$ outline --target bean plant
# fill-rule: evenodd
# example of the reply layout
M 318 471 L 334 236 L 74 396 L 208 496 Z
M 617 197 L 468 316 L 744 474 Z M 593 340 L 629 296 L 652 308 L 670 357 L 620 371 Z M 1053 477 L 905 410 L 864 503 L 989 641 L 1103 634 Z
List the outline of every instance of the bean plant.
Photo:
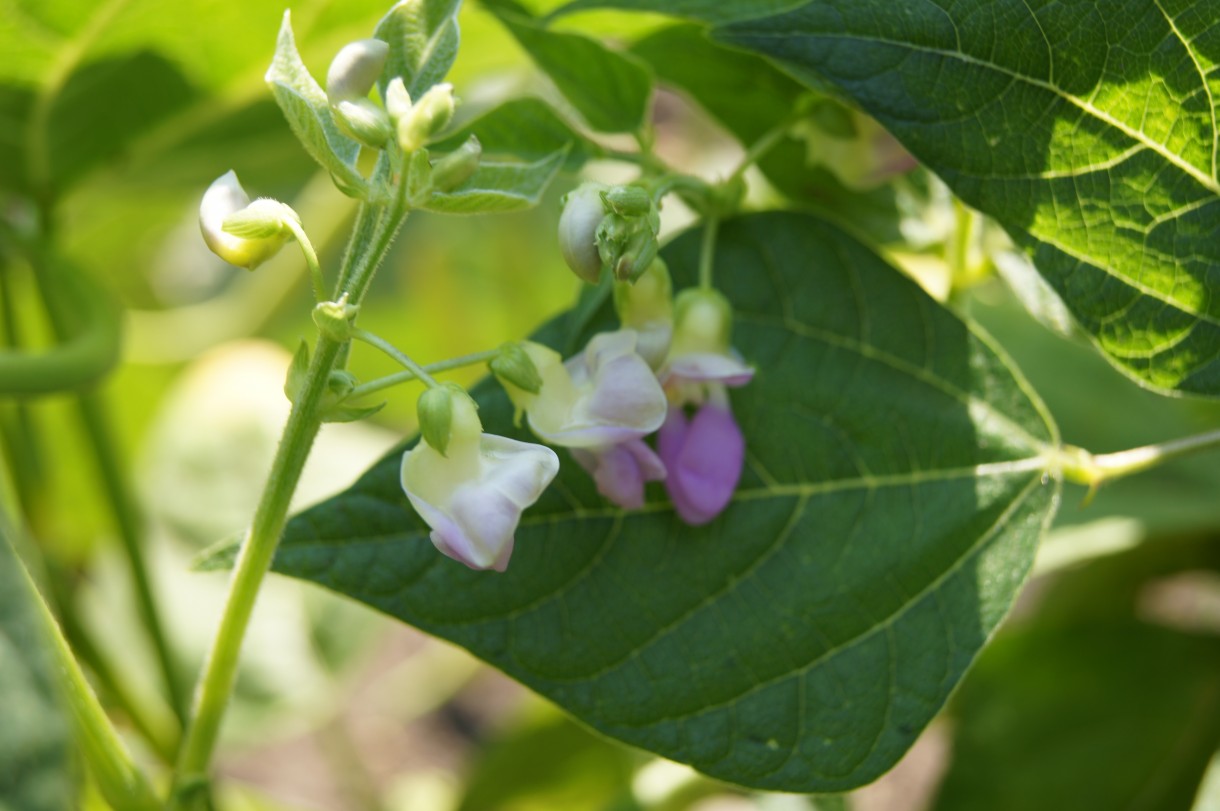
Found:
M 939 746 L 923 808 L 1203 808 L 1216 797 L 1220 713 L 1215 603 L 1220 480 L 1210 449 L 1220 443 L 1219 4 L 1205 0 L 521 0 L 269 3 L 15 0 L 0 18 L 0 318 L 0 439 L 0 809 L 236 809 L 222 735 L 269 572 L 312 583 L 464 649 L 564 711 L 572 745 L 630 764 L 599 793 L 515 805 L 511 795 L 575 767 L 522 741 L 500 777 L 469 776 L 459 808 L 690 808 L 709 794 L 820 809 L 870 807 L 866 786 L 917 770 L 918 752 Z M 274 382 L 290 405 L 254 507 L 236 534 L 198 538 L 191 575 L 175 562 L 174 582 L 228 582 L 204 650 L 188 651 L 171 616 L 200 612 L 167 579 L 158 499 L 202 499 L 189 481 L 141 498 L 127 463 L 183 363 L 224 338 L 269 335 L 294 354 Z M 339 422 L 397 429 L 400 440 L 354 480 L 311 506 L 299 501 L 306 464 L 331 465 L 319 441 Z M 518 322 L 513 290 L 548 288 L 570 301 L 535 329 Z M 640 776 L 668 760 L 685 766 L 687 794 L 649 795 Z M 108 577 L 124 582 L 125 599 L 98 604 L 89 584 Z M 157 300 L 166 279 L 193 286 L 193 304 Z M 170 433 L 205 448 L 215 438 L 207 421 Z M 350 808 L 399 808 L 374 784 Z M 459 266 L 477 251 L 494 273 L 475 282 Z M 336 638 L 357 637 L 363 614 L 344 614 Z M 412 268 L 405 290 L 376 276 Z M 367 778 L 358 752 L 343 771 Z

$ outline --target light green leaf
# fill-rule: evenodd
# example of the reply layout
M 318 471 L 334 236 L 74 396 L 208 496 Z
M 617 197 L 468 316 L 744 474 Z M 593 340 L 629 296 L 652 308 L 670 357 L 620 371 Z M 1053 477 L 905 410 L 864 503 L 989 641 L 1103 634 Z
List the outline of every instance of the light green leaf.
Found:
M 811 81 L 830 81 L 872 114 L 971 205 L 1000 221 L 1026 250 L 1100 349 L 1128 374 L 1147 385 L 1167 391 L 1220 395 L 1220 245 L 1213 226 L 1220 211 L 1220 183 L 1217 179 L 1216 64 L 1220 62 L 1220 29 L 1200 5 L 1174 0 L 1136 0 L 1104 4 L 1031 4 L 1023 0 L 898 0 L 824 0 L 782 16 L 732 25 L 716 33 L 721 41 L 758 51 Z
M 507 155 L 526 161 L 533 161 L 548 157 L 564 149 L 568 150 L 563 169 L 575 172 L 587 161 L 602 154 L 601 148 L 590 140 L 575 132 L 569 124 L 562 120 L 548 104 L 536 98 L 521 98 L 506 102 L 464 125 L 453 134 L 429 146 L 431 151 L 442 152 L 455 150 L 471 135 L 478 136 L 485 156 Z
M 1055 506 L 1059 485 L 1044 474 L 1043 448 L 1058 441 L 1033 394 L 988 341 L 844 232 L 806 215 L 769 213 L 724 222 L 715 256 L 718 280 L 738 309 L 733 342 L 760 369 L 755 381 L 733 393 L 733 408 L 747 438 L 748 462 L 732 504 L 714 523 L 695 529 L 680 523 L 660 488 L 650 489 L 644 509 L 627 513 L 605 504 L 584 472 L 564 453 L 558 480 L 522 518 L 512 562 L 505 574 L 474 572 L 436 552 L 399 486 L 400 454 L 389 455 L 346 492 L 292 520 L 273 564 L 278 571 L 323 584 L 468 649 L 544 695 L 599 732 L 696 767 L 712 776 L 760 788 L 805 792 L 837 792 L 871 781 L 894 764 L 938 710 L 1005 613 L 1029 570 L 1038 539 Z M 488 381 L 475 390 L 486 431 L 528 440 L 502 391 Z M 663 251 L 679 288 L 697 279 L 700 234 L 691 231 Z M 566 319 L 554 321 L 537 336 L 569 355 L 593 332 L 614 323 L 609 304 L 575 342 L 565 342 Z
M 66 720 L 61 709 L 50 660 L 44 651 L 40 621 L 29 601 L 28 587 L 8 539 L 0 536 L 0 703 L 4 708 L 4 719 L 0 726 L 0 807 L 8 811 L 59 811 L 76 806 L 76 796 Z
M 712 24 L 721 24 L 758 17 L 771 16 L 800 6 L 809 0 L 574 0 L 551 13 L 552 18 L 592 9 L 610 8 L 637 11 L 648 11 L 699 20 Z
M 444 79 L 456 59 L 460 36 L 456 17 L 462 0 L 400 0 L 376 26 L 374 37 L 388 43 L 390 47 L 389 55 L 382 79 L 379 83 L 383 99 L 389 79 L 401 76 L 411 98 L 416 101 L 431 87 Z
M 652 92 L 652 75 L 646 65 L 632 55 L 611 50 L 595 39 L 574 33 L 550 31 L 506 0 L 497 0 L 489 6 L 541 70 L 545 72 L 593 129 L 606 132 L 636 132 L 645 124 Z
M 537 205 L 546 189 L 564 164 L 567 149 L 530 163 L 483 161 L 473 175 L 464 183 L 451 191 L 435 193 L 424 208 L 430 211 L 453 214 L 468 214 L 522 210 Z
M 1220 643 L 1213 637 L 1189 635 L 1128 620 L 1029 629 L 1001 637 L 987 650 L 953 702 L 954 724 L 953 760 L 933 808 L 937 811 L 1006 811 L 1140 808 L 1188 809 L 1210 759 L 1220 741 Z
M 272 63 L 266 74 L 266 80 L 294 133 L 308 153 L 325 169 L 331 173 L 340 189 L 351 196 L 361 196 L 367 189 L 367 183 L 356 168 L 360 147 L 359 143 L 343 134 L 334 123 L 325 92 L 316 82 L 301 59 L 295 44 L 289 11 L 285 11 Z

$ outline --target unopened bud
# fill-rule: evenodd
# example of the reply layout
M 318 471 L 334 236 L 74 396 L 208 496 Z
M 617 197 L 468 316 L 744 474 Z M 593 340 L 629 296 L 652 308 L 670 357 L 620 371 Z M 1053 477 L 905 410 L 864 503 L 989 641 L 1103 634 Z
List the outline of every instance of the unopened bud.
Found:
M 365 98 L 380 76 L 388 57 L 388 43 L 378 39 L 363 39 L 348 44 L 341 49 L 332 61 L 327 74 L 326 91 L 330 105 L 336 105 L 343 101 L 353 101 Z
M 341 130 L 363 144 L 375 149 L 382 149 L 395 132 L 389 116 L 369 99 L 358 99 L 353 101 L 341 101 L 331 107 L 332 118 Z
M 351 337 L 352 327 L 352 321 L 359 311 L 359 306 L 349 304 L 345 293 L 337 302 L 321 302 L 316 305 L 312 313 L 313 321 L 321 333 L 331 340 L 341 343 L 349 341 Z
M 405 116 L 409 114 L 413 106 L 411 98 L 401 77 L 395 77 L 387 85 L 384 98 L 385 109 L 393 121 L 397 122 Z
M 673 318 L 672 281 L 666 263 L 661 258 L 655 258 L 645 272 L 640 275 L 634 283 L 620 282 L 614 287 L 614 305 L 623 327 L 635 329 L 662 322 L 671 322 Z
M 648 215 L 653 206 L 653 202 L 648 192 L 640 186 L 615 186 L 604 192 L 602 198 L 609 209 L 615 213 L 627 217 L 635 217 Z
M 285 224 L 285 217 L 290 216 L 299 222 L 294 212 L 288 207 L 274 201 L 259 201 L 252 211 L 245 210 L 253 205 L 233 171 L 229 171 L 212 183 L 201 200 L 199 218 L 201 233 L 209 249 L 229 263 L 252 270 L 274 256 L 290 237 L 290 231 Z M 253 237 L 240 236 L 230 231 L 230 227 L 245 233 L 267 233 L 269 236 Z
M 403 114 L 399 115 L 396 119 L 398 143 L 404 152 L 410 153 L 426 145 L 430 139 L 444 129 L 452 118 L 456 107 L 456 101 L 451 83 L 442 83 L 433 86 Z M 396 101 L 395 108 L 401 110 L 401 104 Z M 395 111 L 391 111 L 392 118 Z
M 655 234 L 648 230 L 641 229 L 632 236 L 626 248 L 613 266 L 615 278 L 619 281 L 635 281 L 644 273 L 656 258 L 659 250 L 659 243 Z
M 520 343 L 506 343 L 500 349 L 498 355 L 489 362 L 490 371 L 503 383 L 509 383 L 530 394 L 537 394 L 541 391 L 543 380 L 533 360 Z
M 465 391 L 455 384 L 450 383 L 427 389 L 417 401 L 417 415 L 421 433 L 426 443 L 444 457 L 453 441 L 477 440 L 482 432 L 482 426 L 477 414 L 477 406 Z
M 598 245 L 598 237 L 603 220 L 607 218 L 606 205 L 601 195 L 608 188 L 599 183 L 586 182 L 565 196 L 562 203 L 563 207 L 558 229 L 559 246 L 565 262 L 580 279 L 591 284 L 598 284 L 603 264 Z
M 439 191 L 450 191 L 458 187 L 472 176 L 478 167 L 482 153 L 481 144 L 477 136 L 471 135 L 458 149 L 442 158 L 432 168 L 432 186 Z
M 706 352 L 717 353 L 727 353 L 731 344 L 732 314 L 731 304 L 723 295 L 714 289 L 693 288 L 682 291 L 677 297 L 675 303 L 675 328 L 671 352 L 675 355 Z

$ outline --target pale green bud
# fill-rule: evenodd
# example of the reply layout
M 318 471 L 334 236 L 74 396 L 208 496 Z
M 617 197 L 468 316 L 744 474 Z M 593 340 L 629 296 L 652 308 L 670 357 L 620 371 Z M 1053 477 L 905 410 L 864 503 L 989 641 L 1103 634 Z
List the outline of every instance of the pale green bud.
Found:
M 365 98 L 382 73 L 388 56 L 388 43 L 377 39 L 364 39 L 350 43 L 342 48 L 331 62 L 327 75 L 326 90 L 329 102 L 332 106 L 344 101 L 353 101 Z
M 558 235 L 560 250 L 567 265 L 582 280 L 591 284 L 598 284 L 603 264 L 597 241 L 600 226 L 607 215 L 606 206 L 601 194 L 608 189 L 603 183 L 586 182 L 564 197 L 562 203 L 563 207 L 558 228 Z
M 285 225 L 287 216 L 299 222 L 297 215 L 288 207 L 275 201 L 256 201 L 259 205 L 253 205 L 233 171 L 229 171 L 211 184 L 201 200 L 199 218 L 201 233 L 209 249 L 229 263 L 252 270 L 274 256 L 291 236 L 291 230 Z M 229 226 L 243 233 L 264 233 L 268 236 L 243 237 L 231 232 Z
M 341 101 L 331 107 L 332 117 L 338 127 L 347 134 L 367 146 L 377 149 L 382 149 L 394 133 L 394 127 L 388 115 L 370 100 L 362 98 L 351 101 Z
M 490 370 L 502 384 L 510 384 L 530 394 L 538 394 L 542 388 L 543 380 L 533 360 L 520 343 L 506 343 L 500 349 L 498 355 L 489 362 Z
M 411 153 L 426 145 L 430 139 L 442 131 L 452 118 L 456 108 L 456 101 L 451 83 L 443 83 L 432 86 L 405 114 L 396 117 L 398 143 L 404 152 Z M 400 108 L 400 104 L 396 102 L 395 107 Z
M 671 351 L 674 356 L 697 353 L 715 353 L 722 354 L 728 352 L 731 344 L 732 308 L 730 302 L 719 292 L 713 289 L 691 288 L 681 292 L 675 300 L 675 327 Z
M 384 102 L 386 110 L 392 120 L 396 123 L 409 114 L 413 105 L 409 94 L 401 77 L 395 77 L 388 83 L 385 94 Z
M 432 186 L 439 191 L 449 191 L 459 186 L 471 177 L 478 168 L 482 152 L 480 140 L 472 134 L 458 149 L 439 160 L 432 168 Z
M 671 322 L 673 318 L 672 281 L 666 263 L 661 258 L 655 258 L 648 268 L 633 282 L 617 282 L 614 288 L 614 302 L 616 311 L 623 326 L 634 329 L 646 328 L 657 324 Z
M 359 306 L 349 304 L 345 293 L 338 301 L 317 303 L 312 313 L 312 318 L 319 331 L 328 338 L 339 343 L 344 343 L 350 340 L 353 320 L 359 311 Z
M 643 216 L 649 214 L 653 207 L 653 202 L 648 192 L 640 186 L 615 186 L 602 193 L 602 198 L 608 208 L 616 214 L 628 217 Z

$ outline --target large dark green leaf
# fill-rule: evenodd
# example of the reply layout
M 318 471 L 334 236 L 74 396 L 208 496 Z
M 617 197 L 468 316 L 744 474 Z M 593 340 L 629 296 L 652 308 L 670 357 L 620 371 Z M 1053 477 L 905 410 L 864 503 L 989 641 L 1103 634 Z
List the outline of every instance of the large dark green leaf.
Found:
M 809 0 L 574 0 L 551 13 L 552 17 L 593 9 L 613 8 L 626 10 L 655 12 L 704 21 L 708 23 L 718 24 L 757 17 L 773 15 L 799 6 Z
M 73 806 L 76 801 L 66 722 L 59 704 L 50 661 L 44 652 L 39 619 L 29 601 L 28 587 L 8 539 L 0 534 L 0 703 L 4 708 L 4 719 L 0 726 L 0 807 L 6 811 L 63 811 Z
M 556 483 L 522 519 L 513 562 L 505 574 L 476 573 L 436 553 L 399 487 L 399 457 L 391 454 L 345 493 L 293 519 L 276 557 L 276 570 L 328 586 L 465 647 L 533 688 L 601 732 L 737 783 L 789 791 L 834 791 L 866 783 L 893 765 L 939 708 L 1005 613 L 1028 571 L 1039 536 L 1054 510 L 1058 485 L 1044 474 L 1043 449 L 1057 440 L 1032 393 L 986 340 L 932 301 L 916 286 L 837 228 L 805 215 L 774 213 L 725 222 L 715 258 L 722 285 L 738 309 L 735 343 L 760 369 L 757 379 L 734 395 L 734 408 L 747 436 L 749 459 L 741 485 L 726 513 L 705 528 L 684 527 L 658 489 L 641 511 L 627 513 L 606 505 L 579 467 L 566 459 Z M 487 431 L 515 436 L 511 408 L 501 391 L 486 384 L 476 392 Z M 699 233 L 687 233 L 665 250 L 679 287 L 697 277 Z M 559 345 L 566 326 L 561 318 L 539 336 Z M 610 320 L 605 308 L 591 326 L 605 328 Z
M 1215 225 L 1219 211 L 1215 94 L 1219 89 L 1211 67 L 1220 61 L 1220 30 L 1209 7 L 1181 0 L 1129 0 L 1107 3 L 1030 3 L 1025 0 L 823 0 L 781 16 L 729 26 L 716 35 L 723 41 L 757 50 L 811 81 L 828 80 L 874 115 L 970 204 L 1001 221 L 1027 251 L 1096 343 L 1116 364 L 1145 384 L 1175 391 L 1220 395 L 1220 246 Z
M 644 125 L 652 92 L 652 76 L 646 65 L 632 55 L 611 50 L 597 40 L 580 34 L 550 30 L 531 17 L 513 0 L 483 0 L 517 40 L 540 69 L 544 71 L 593 129 L 606 132 L 636 132 Z

